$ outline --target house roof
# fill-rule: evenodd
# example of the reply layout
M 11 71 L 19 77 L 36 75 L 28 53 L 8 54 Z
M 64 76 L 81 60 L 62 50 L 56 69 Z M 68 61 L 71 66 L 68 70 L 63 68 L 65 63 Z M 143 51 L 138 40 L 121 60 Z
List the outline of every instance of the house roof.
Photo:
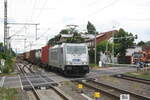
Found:
M 116 30 L 111 30 L 113 31 L 103 32 L 101 33 L 96 36 L 96 41 L 97 43 L 101 42 L 105 40 L 109 40 L 112 36 L 113 33 L 118 31 Z M 90 39 L 86 40 L 86 42 L 90 42 L 94 41 L 95 38 Z

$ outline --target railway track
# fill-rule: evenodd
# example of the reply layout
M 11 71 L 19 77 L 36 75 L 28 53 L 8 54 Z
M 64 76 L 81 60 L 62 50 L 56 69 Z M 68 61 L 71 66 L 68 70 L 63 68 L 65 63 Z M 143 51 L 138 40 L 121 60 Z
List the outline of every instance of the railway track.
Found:
M 55 86 L 57 83 L 53 81 L 48 77 L 43 75 L 38 74 L 40 75 L 38 75 L 29 69 L 29 67 L 27 68 L 27 66 L 26 66 L 20 67 L 23 65 L 18 64 L 16 65 L 20 71 L 23 75 L 21 77 L 22 82 L 23 86 L 23 89 L 28 90 L 32 90 L 33 93 L 36 99 L 37 100 L 46 100 L 42 98 L 44 97 L 42 96 L 41 95 L 41 94 L 39 90 L 38 91 L 37 87 L 40 88 L 38 87 L 43 87 L 43 86 L 47 88 L 52 90 L 58 94 L 56 95 L 59 95 L 62 99 L 63 100 L 74 100 L 69 96 L 67 95 L 61 90 L 57 87 Z M 37 81 L 40 81 L 43 82 L 37 85 L 36 84 Z M 29 70 L 27 72 L 23 69 L 25 69 L 25 67 Z M 30 74 L 27 73 L 31 72 L 30 73 Z
M 150 100 L 150 97 L 146 97 L 142 95 L 131 92 L 132 91 L 125 90 L 111 86 L 112 85 L 108 85 L 104 83 L 93 80 L 87 80 L 86 82 L 80 81 L 75 81 L 82 84 L 86 87 L 93 89 L 96 91 L 98 91 L 111 97 L 115 98 L 115 100 L 120 100 L 120 95 L 123 94 L 130 94 L 130 99 L 133 100 Z
M 150 80 L 147 80 L 143 79 L 130 76 L 122 74 L 118 74 L 120 75 L 114 75 L 114 77 L 123 79 L 137 82 L 150 85 Z
M 40 96 L 34 87 L 34 86 L 30 80 L 28 78 L 26 74 L 26 72 L 23 67 L 22 69 L 21 66 L 20 67 L 17 63 L 16 65 L 18 68 L 22 73 L 23 75 L 24 73 L 26 80 L 27 78 L 27 81 L 30 85 L 32 88 L 31 89 L 34 95 L 37 100 L 40 100 Z

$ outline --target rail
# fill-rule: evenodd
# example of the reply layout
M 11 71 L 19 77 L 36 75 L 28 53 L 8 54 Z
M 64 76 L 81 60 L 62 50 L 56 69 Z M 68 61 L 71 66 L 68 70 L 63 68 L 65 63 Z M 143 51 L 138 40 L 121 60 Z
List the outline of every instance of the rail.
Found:
M 137 82 L 150 85 L 150 80 L 148 80 L 144 79 L 131 76 L 122 74 L 118 74 L 120 75 L 114 75 L 113 77 L 119 78 L 123 79 Z
M 122 92 L 125 93 L 129 94 L 134 97 L 138 98 L 142 100 L 150 100 L 150 97 L 145 96 L 138 94 L 135 93 L 127 90 L 125 90 L 111 86 L 111 85 L 104 84 L 104 83 L 93 80 L 88 80 L 88 82 L 90 82 L 91 84 L 91 82 L 95 84 L 107 87 L 121 92 L 122 94 Z
M 37 100 L 41 100 L 40 97 L 40 96 L 34 87 L 32 83 L 27 76 L 25 71 L 17 64 L 15 65 L 19 68 L 17 69 L 21 69 L 20 70 L 25 76 L 27 80 L 32 88 L 33 93 L 35 96 Z

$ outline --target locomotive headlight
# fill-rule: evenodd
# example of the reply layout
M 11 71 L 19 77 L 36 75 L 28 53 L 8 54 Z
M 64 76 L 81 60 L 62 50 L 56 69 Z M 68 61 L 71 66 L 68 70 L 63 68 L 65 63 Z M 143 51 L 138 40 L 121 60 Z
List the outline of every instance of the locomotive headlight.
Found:
M 68 61 L 67 64 L 72 64 L 72 62 L 70 61 Z
M 86 65 L 87 63 L 88 62 L 83 62 L 81 63 Z

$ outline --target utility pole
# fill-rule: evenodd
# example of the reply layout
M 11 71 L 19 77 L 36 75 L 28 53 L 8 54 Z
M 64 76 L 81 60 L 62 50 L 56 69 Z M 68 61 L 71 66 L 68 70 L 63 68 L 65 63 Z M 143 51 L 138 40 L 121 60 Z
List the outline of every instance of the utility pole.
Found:
M 35 24 L 35 32 L 36 30 L 35 34 L 35 38 L 37 41 L 37 29 L 38 31 L 37 26 L 39 24 Z
M 6 46 L 9 51 L 10 49 L 10 42 L 9 35 L 9 31 L 10 27 L 7 27 L 7 30 L 6 41 L 7 46 Z
M 7 41 L 7 0 L 4 0 L 4 51 L 6 54 Z
M 96 53 L 97 55 L 97 49 L 96 51 L 97 47 L 96 49 L 97 42 L 96 44 L 96 30 L 95 33 L 95 65 L 97 65 L 97 57 Z

